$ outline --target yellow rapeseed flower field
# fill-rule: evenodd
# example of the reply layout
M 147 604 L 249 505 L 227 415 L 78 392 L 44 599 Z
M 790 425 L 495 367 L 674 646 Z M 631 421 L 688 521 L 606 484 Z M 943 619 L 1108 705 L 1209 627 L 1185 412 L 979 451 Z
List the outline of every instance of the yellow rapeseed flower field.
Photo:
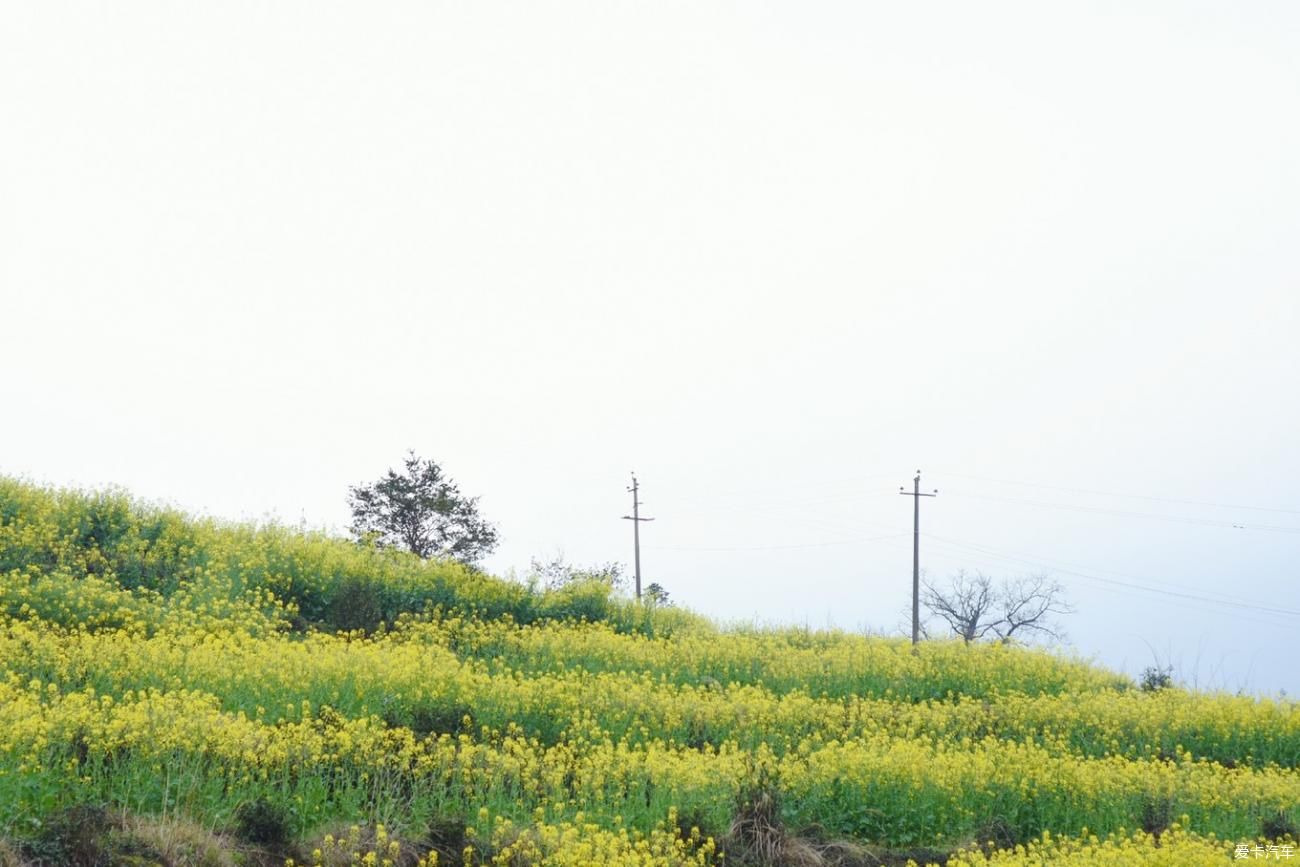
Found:
M 44 864 L 77 857 L 64 830 L 100 809 L 109 841 L 128 833 L 121 816 L 186 819 L 242 852 L 278 853 L 297 867 L 345 865 L 855 863 L 948 857 L 951 865 L 1205 865 L 1300 854 L 1293 838 L 1300 815 L 1300 707 L 1288 702 L 1169 689 L 1152 693 L 1077 659 L 1011 646 L 931 642 L 916 653 L 899 641 L 809 630 L 723 630 L 684 611 L 623 601 L 592 585 L 547 593 L 440 563 L 276 527 L 227 526 L 141 505 L 120 494 L 62 493 L 0 478 L 0 856 Z M 356 623 L 357 610 L 377 612 L 370 622 Z

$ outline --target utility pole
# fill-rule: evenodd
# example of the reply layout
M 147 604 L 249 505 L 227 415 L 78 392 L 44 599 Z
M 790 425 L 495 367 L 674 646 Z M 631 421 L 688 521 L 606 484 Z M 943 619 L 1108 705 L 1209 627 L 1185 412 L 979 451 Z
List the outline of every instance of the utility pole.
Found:
M 920 488 L 921 472 L 918 468 L 914 481 L 914 492 L 907 492 L 902 485 L 899 491 L 900 495 L 910 496 L 914 497 L 914 537 L 913 556 L 912 643 L 915 648 L 919 641 L 919 502 L 921 497 L 932 497 L 937 496 L 937 488 L 931 493 L 921 493 Z
M 623 519 L 633 521 L 634 531 L 635 592 L 636 599 L 640 601 L 642 594 L 641 566 L 640 557 L 639 532 L 639 523 L 653 521 L 655 518 L 643 518 L 639 516 L 639 507 L 641 503 L 638 498 L 639 487 L 637 479 L 633 471 L 632 476 L 632 485 L 627 490 L 632 493 L 633 514 L 622 516 Z

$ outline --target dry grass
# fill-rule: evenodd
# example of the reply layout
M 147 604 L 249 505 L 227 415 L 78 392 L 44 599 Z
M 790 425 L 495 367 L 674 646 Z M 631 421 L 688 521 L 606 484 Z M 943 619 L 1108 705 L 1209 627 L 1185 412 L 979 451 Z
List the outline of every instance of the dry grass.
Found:
M 238 847 L 234 841 L 192 821 L 175 817 L 158 818 L 127 815 L 122 820 L 122 836 L 146 846 L 158 855 L 168 867 L 239 867 L 233 853 Z
M 750 794 L 739 806 L 723 842 L 728 858 L 735 862 L 756 867 L 876 867 L 894 863 L 889 853 L 881 854 L 863 846 L 847 841 L 820 842 L 789 833 L 783 823 L 774 789 L 763 789 Z
M 151 867 L 254 867 L 259 864 L 280 867 L 285 862 L 283 856 L 240 845 L 236 840 L 185 818 L 140 816 L 124 812 L 81 807 L 55 814 L 55 820 L 47 823 L 44 834 L 20 846 L 17 842 L 0 840 L 0 867 L 87 867 L 91 865 L 147 865 Z
M 4 840 L 0 840 L 0 867 L 25 867 L 20 855 L 18 849 L 12 844 Z

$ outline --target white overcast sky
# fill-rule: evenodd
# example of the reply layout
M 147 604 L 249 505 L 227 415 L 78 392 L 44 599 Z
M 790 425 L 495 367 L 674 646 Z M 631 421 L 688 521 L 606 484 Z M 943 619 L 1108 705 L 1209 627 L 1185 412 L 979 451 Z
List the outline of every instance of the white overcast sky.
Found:
M 966 567 L 1001 577 L 1051 566 L 1079 610 L 1066 621 L 1077 652 L 1134 673 L 1158 656 L 1203 686 L 1300 693 L 1300 577 L 1300 347 L 1300 3 L 1139 3 L 550 3 L 5 2 L 0 26 L 0 472 L 61 485 L 125 487 L 137 495 L 210 515 L 346 527 L 346 486 L 375 478 L 410 448 L 439 461 L 500 527 L 504 543 L 486 565 L 499 574 L 560 550 L 574 563 L 632 559 L 626 485 L 634 468 L 645 486 L 644 571 L 686 605 L 722 619 L 894 629 L 911 589 L 911 502 L 896 494 L 918 466 L 941 495 L 923 503 L 922 565 L 936 578 Z

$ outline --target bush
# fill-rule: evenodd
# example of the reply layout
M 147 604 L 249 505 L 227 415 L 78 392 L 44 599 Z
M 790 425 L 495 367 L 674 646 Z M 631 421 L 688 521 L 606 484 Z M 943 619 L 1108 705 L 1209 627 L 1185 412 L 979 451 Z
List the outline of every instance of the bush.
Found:
M 112 827 L 111 817 L 103 807 L 92 805 L 77 805 L 47 816 L 36 837 L 23 847 L 23 856 L 39 865 L 59 865 L 63 867 L 108 867 L 112 862 L 111 854 L 103 847 L 104 838 Z
M 388 726 L 403 726 L 410 729 L 418 737 L 445 734 L 458 735 L 467 732 L 473 734 L 474 728 L 472 708 L 466 705 L 439 706 L 427 703 L 420 703 L 406 710 L 390 710 L 382 716 Z
M 1279 840 L 1283 839 L 1300 840 L 1300 830 L 1284 811 L 1280 811 L 1276 814 L 1268 817 L 1262 822 L 1261 831 L 1263 837 L 1270 840 Z
M 558 590 L 546 592 L 542 595 L 539 610 L 544 617 L 551 619 L 561 619 L 584 620 L 595 622 L 608 619 L 614 607 L 611 598 L 612 589 L 609 584 L 598 580 L 574 582 Z
M 248 843 L 277 848 L 284 848 L 292 838 L 288 813 L 285 808 L 264 798 L 240 804 L 235 813 L 235 835 Z
M 326 621 L 333 629 L 347 631 L 360 630 L 368 634 L 375 631 L 384 621 L 384 616 L 380 588 L 373 582 L 359 578 L 350 578 L 343 581 L 338 587 L 326 612 Z
M 1156 666 L 1149 666 L 1142 672 L 1139 682 L 1140 689 L 1147 692 L 1154 692 L 1172 687 L 1173 683 L 1172 677 L 1173 671 L 1173 666 L 1162 667 Z

